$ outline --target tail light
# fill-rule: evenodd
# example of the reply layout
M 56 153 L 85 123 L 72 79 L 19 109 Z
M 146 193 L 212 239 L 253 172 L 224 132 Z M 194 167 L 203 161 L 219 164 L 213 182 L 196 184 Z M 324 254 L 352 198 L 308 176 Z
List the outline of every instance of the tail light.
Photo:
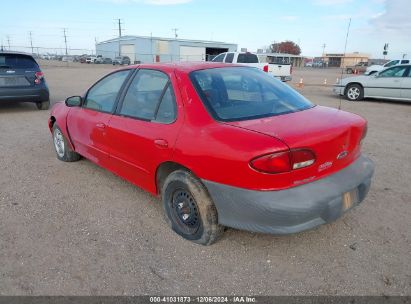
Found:
M 273 174 L 280 173 L 288 172 L 310 166 L 315 162 L 316 158 L 314 152 L 308 149 L 296 149 L 293 150 L 275 153 L 270 154 L 261 156 L 254 159 L 250 162 L 250 166 L 254 169 L 261 172 Z
M 44 78 L 44 73 L 42 72 L 36 72 L 35 75 L 35 84 L 40 84 L 42 79 Z
M 269 67 L 268 65 L 265 65 L 263 69 L 264 72 L 268 73 L 269 69 L 268 71 Z

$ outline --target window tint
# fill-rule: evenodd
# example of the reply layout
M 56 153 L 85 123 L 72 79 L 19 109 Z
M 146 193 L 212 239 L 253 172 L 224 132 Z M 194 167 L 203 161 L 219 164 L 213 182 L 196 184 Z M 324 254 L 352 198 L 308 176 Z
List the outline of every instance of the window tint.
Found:
M 226 54 L 224 53 L 222 54 L 221 54 L 215 57 L 212 61 L 215 62 L 223 62 L 224 58 Z
M 29 56 L 16 54 L 0 54 L 0 68 L 21 69 L 38 69 L 38 65 L 37 64 L 33 58 Z
M 151 70 L 140 70 L 132 82 L 124 98 L 120 112 L 121 115 L 152 121 L 152 120 L 164 123 L 172 123 L 175 119 L 175 98 L 167 75 L 159 71 Z
M 101 80 L 90 89 L 85 100 L 84 105 L 85 108 L 94 109 L 99 111 L 108 112 L 112 111 L 118 94 L 125 80 L 129 74 L 131 70 L 126 70 L 122 71 L 116 72 L 107 76 Z
M 229 68 L 219 68 L 196 71 L 191 73 L 190 77 L 203 102 L 215 119 L 225 121 L 247 120 L 262 117 L 272 116 L 304 110 L 315 106 L 302 96 L 284 84 L 263 72 L 255 68 L 235 67 Z
M 409 60 L 403 60 L 402 59 L 401 64 L 409 64 Z
M 396 66 L 394 67 L 393 67 L 384 71 L 379 74 L 380 77 L 401 77 L 403 76 L 405 71 L 407 68 L 408 67 L 400 66 Z
M 238 56 L 237 63 L 259 63 L 257 55 L 249 53 L 240 53 Z
M 226 63 L 231 63 L 233 62 L 234 54 L 235 53 L 227 53 L 225 60 Z

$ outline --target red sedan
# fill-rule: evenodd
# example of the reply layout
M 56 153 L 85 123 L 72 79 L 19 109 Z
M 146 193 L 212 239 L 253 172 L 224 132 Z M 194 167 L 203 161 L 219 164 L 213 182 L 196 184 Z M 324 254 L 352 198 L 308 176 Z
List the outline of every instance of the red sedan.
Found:
M 161 195 L 167 221 L 174 231 L 183 237 L 197 243 L 207 245 L 217 240 L 225 226 L 257 232 L 280 234 L 293 233 L 309 229 L 336 219 L 347 210 L 363 201 L 369 189 L 374 169 L 372 161 L 361 153 L 361 144 L 366 134 L 368 124 L 360 116 L 335 109 L 315 105 L 289 87 L 258 69 L 218 63 L 182 64 L 156 64 L 131 66 L 108 74 L 89 89 L 84 96 L 73 96 L 53 107 L 49 122 L 57 157 L 63 161 L 77 161 L 82 156 L 122 177 L 155 195 Z

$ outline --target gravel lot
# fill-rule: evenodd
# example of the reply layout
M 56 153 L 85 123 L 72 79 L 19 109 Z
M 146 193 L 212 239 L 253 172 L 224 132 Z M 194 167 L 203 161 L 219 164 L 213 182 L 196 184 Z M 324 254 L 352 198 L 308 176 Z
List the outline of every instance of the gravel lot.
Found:
M 411 189 L 410 185 L 411 159 L 411 104 L 375 101 L 352 103 L 342 100 L 342 109 L 357 113 L 368 119 L 369 128 L 364 150 L 376 163 L 375 179 L 367 199 L 359 206 L 335 222 L 312 231 L 282 237 L 250 233 L 229 229 L 218 243 L 209 247 L 195 245 L 179 237 L 166 225 L 159 200 L 86 160 L 75 163 L 63 163 L 56 159 L 47 125 L 48 111 L 37 111 L 34 104 L 0 104 L 0 295 L 135 295 L 152 294 L 175 295 L 220 295 L 241 294 L 266 295 L 411 295 Z M 81 92 L 110 70 L 112 66 L 74 64 L 55 66 L 48 64 L 43 67 L 51 92 L 53 102 Z M 337 107 L 340 99 L 331 94 L 331 87 L 321 85 L 326 77 L 329 84 L 334 82 L 338 76 L 338 70 L 296 69 L 292 86 L 302 77 L 307 85 L 299 91 L 317 104 Z

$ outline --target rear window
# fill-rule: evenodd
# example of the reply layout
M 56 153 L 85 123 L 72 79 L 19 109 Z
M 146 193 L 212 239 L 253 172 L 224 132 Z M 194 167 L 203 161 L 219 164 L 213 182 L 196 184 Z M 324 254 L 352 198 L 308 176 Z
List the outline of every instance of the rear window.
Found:
M 238 67 L 231 67 L 227 68 L 220 68 L 201 70 L 190 73 L 190 77 L 200 97 L 208 110 L 216 120 L 225 121 L 233 121 L 246 120 L 279 115 L 289 113 L 305 110 L 314 106 L 312 103 L 280 81 L 256 68 Z
M 31 69 L 38 68 L 37 64 L 33 58 L 29 56 L 16 54 L 0 54 L 0 68 L 19 69 Z
M 237 63 L 259 63 L 259 61 L 257 55 L 249 53 L 242 53 L 238 55 Z

